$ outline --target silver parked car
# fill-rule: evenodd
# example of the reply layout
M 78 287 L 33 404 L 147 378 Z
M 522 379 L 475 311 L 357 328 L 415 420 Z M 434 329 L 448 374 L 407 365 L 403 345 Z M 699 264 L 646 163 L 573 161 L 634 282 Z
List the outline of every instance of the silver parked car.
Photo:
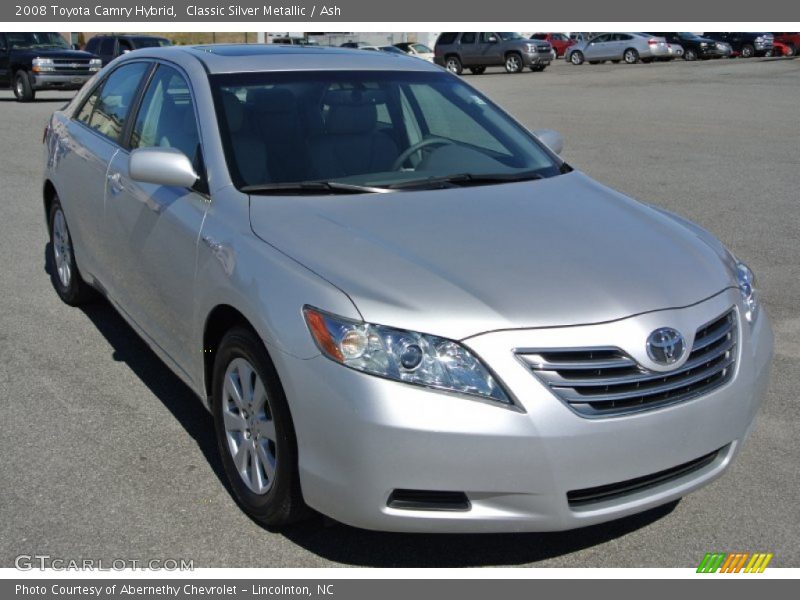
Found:
M 575 65 L 580 65 L 587 61 L 591 64 L 598 64 L 609 60 L 613 62 L 623 61 L 629 64 L 633 64 L 642 61 L 648 62 L 654 59 L 669 58 L 669 49 L 665 38 L 654 36 L 644 33 L 604 33 L 568 48 L 565 54 L 565 59 Z
M 147 49 L 116 59 L 50 121 L 46 132 L 43 203 L 51 235 L 52 280 L 60 298 L 73 306 L 102 293 L 213 414 L 219 451 L 235 497 L 251 517 L 270 526 L 286 525 L 314 509 L 348 524 L 380 530 L 443 532 L 563 530 L 619 518 L 672 501 L 722 475 L 749 434 L 767 384 L 773 337 L 750 270 L 709 233 L 676 215 L 635 201 L 596 182 L 560 159 L 561 138 L 552 131 L 528 132 L 488 98 L 450 73 L 412 57 L 345 49 L 222 45 Z

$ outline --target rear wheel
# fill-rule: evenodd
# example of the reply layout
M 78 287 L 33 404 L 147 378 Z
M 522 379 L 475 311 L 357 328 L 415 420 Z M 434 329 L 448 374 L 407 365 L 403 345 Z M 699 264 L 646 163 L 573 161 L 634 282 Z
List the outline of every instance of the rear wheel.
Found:
M 697 60 L 697 54 L 695 50 L 693 49 L 686 49 L 683 56 L 684 60 L 689 61 L 693 61 Z
M 624 51 L 623 60 L 628 64 L 636 64 L 639 60 L 639 54 L 634 48 L 630 48 Z
M 216 355 L 213 374 L 213 409 L 217 441 L 224 468 L 236 499 L 249 516 L 265 526 L 279 528 L 301 519 L 311 512 L 302 500 L 297 463 L 297 446 L 293 423 L 283 390 L 274 367 L 261 341 L 253 331 L 245 327 L 235 327 L 224 336 Z
M 755 54 L 755 49 L 753 45 L 749 44 L 742 45 L 741 54 L 742 58 L 752 58 Z
M 76 264 L 71 237 L 64 212 L 57 196 L 52 201 L 49 215 L 50 251 L 52 260 L 50 272 L 52 282 L 61 300 L 71 306 L 78 306 L 91 300 L 94 295 L 94 291 L 82 278 Z
M 521 72 L 523 68 L 523 64 L 522 57 L 517 53 L 509 53 L 505 59 L 505 68 L 508 73 L 517 73 Z
M 797 50 L 795 46 L 791 44 L 787 44 L 787 48 L 785 54 L 785 56 L 792 57 L 790 56 L 795 56 L 797 52 Z
M 35 98 L 35 94 L 29 74 L 25 71 L 17 71 L 14 81 L 14 93 L 17 100 L 21 102 L 32 102 Z
M 475 75 L 479 75 L 483 74 L 486 70 L 486 66 L 482 66 L 480 67 L 470 67 L 469 69 L 471 73 Z
M 580 51 L 575 51 L 570 54 L 569 58 L 570 62 L 574 65 L 579 65 L 583 64 L 584 60 L 584 54 Z
M 445 60 L 445 66 L 447 70 L 460 76 L 463 70 L 463 66 L 459 58 L 454 55 L 450 55 Z

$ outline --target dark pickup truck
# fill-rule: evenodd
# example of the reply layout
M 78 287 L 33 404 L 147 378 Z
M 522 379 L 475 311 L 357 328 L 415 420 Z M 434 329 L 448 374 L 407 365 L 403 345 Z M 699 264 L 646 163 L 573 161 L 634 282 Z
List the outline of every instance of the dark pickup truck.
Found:
M 97 72 L 102 68 L 101 60 L 90 53 L 71 49 L 59 33 L 0 32 L 0 87 L 11 87 L 18 101 L 23 102 L 33 101 L 38 90 L 58 89 L 63 90 L 77 90 Z

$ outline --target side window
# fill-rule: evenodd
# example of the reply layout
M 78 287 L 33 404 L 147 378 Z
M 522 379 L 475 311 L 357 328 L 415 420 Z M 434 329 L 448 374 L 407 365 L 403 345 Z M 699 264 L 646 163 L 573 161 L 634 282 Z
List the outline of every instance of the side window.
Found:
M 474 44 L 476 40 L 476 34 L 474 33 L 463 33 L 461 37 L 460 43 L 463 44 Z
M 99 39 L 95 37 L 96 38 L 90 38 L 86 44 L 85 51 L 91 53 L 96 54 L 99 43 Z
M 124 53 L 126 51 L 131 51 L 134 49 L 131 41 L 121 39 L 119 42 L 119 49 L 120 53 Z
M 497 39 L 497 36 L 492 32 L 483 32 L 481 33 L 480 34 L 480 43 L 484 44 L 489 43 L 490 38 L 495 37 L 493 38 Z
M 0 51 L 4 52 L 7 51 L 7 42 L 6 37 L 4 33 L 0 33 Z
M 114 51 L 114 38 L 110 37 L 102 39 L 100 43 L 99 50 L 99 54 L 104 55 L 113 55 Z
M 145 94 L 133 128 L 131 143 L 131 148 L 156 147 L 166 147 L 179 149 L 192 161 L 196 169 L 200 169 L 199 137 L 192 97 L 188 84 L 182 75 L 173 68 L 161 65 L 158 69 Z
M 89 127 L 116 142 L 120 142 L 126 119 L 135 96 L 142 76 L 150 66 L 148 63 L 132 63 L 120 67 L 110 74 L 103 85 L 88 123 Z
M 438 38 L 436 43 L 440 45 L 446 45 L 453 44 L 456 40 L 458 34 L 455 32 L 445 32 L 440 34 Z
M 634 38 L 630 35 L 626 34 L 616 34 L 615 39 L 615 41 L 629 41 L 633 39 Z
M 88 126 L 93 111 L 99 97 L 102 86 L 100 84 L 86 100 L 85 100 L 76 117 L 78 121 Z

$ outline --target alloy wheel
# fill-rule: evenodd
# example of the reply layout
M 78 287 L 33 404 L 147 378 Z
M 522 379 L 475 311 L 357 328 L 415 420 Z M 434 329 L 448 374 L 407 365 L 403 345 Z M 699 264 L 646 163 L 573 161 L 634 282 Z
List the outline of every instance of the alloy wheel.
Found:
M 236 358 L 230 362 L 225 372 L 222 395 L 222 412 L 227 446 L 238 474 L 249 490 L 258 495 L 265 495 L 270 489 L 275 479 L 277 466 L 277 453 L 276 430 L 265 386 L 254 367 L 245 358 Z
M 60 207 L 56 212 L 53 221 L 53 246 L 54 260 L 59 280 L 64 288 L 68 288 L 72 279 L 72 252 L 71 243 L 64 216 Z
M 505 66 L 507 71 L 511 73 L 518 73 L 521 69 L 521 61 L 519 57 L 515 54 L 511 54 L 506 58 L 506 62 Z

